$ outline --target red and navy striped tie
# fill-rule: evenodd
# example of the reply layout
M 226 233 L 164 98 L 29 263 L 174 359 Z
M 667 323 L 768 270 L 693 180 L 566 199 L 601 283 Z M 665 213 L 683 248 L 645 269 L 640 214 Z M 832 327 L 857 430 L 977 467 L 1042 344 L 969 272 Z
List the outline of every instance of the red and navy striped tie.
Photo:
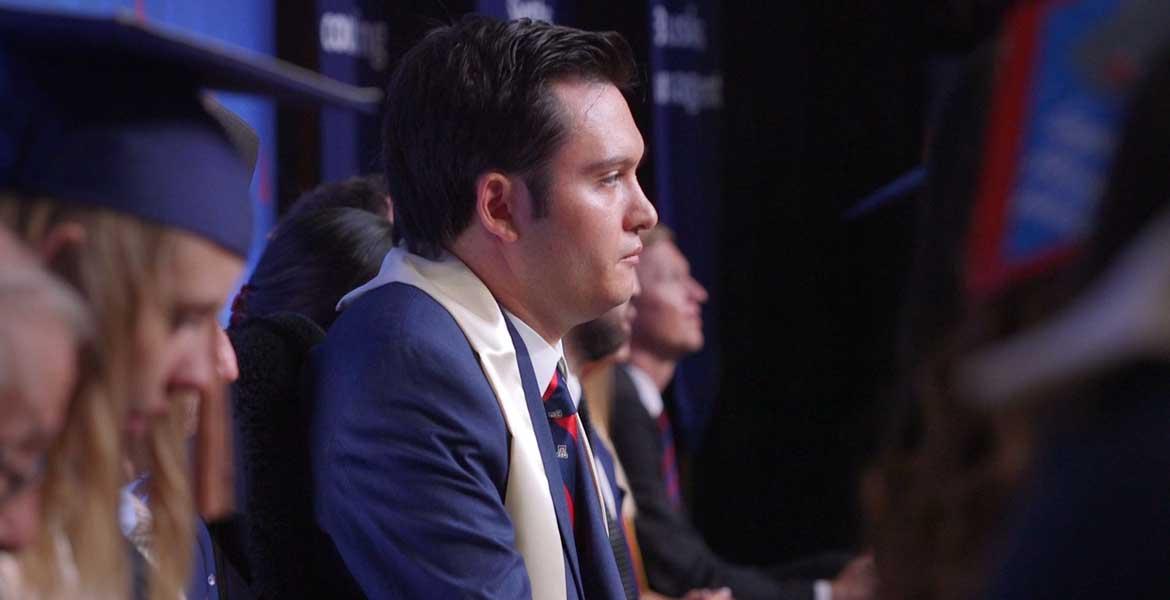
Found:
M 576 498 L 582 493 L 587 493 L 589 488 L 583 484 L 589 480 L 588 467 L 584 461 L 584 452 L 579 446 L 580 428 L 578 424 L 577 408 L 568 389 L 564 362 L 562 358 L 558 363 L 555 372 L 543 395 L 544 405 L 550 424 L 557 462 L 562 478 L 571 523 L 576 531 Z
M 667 498 L 676 509 L 681 508 L 682 502 L 676 452 L 673 433 L 668 414 L 665 409 L 659 414 L 657 421 L 660 437 L 660 444 L 662 449 L 661 462 L 661 467 L 663 479 L 665 485 Z

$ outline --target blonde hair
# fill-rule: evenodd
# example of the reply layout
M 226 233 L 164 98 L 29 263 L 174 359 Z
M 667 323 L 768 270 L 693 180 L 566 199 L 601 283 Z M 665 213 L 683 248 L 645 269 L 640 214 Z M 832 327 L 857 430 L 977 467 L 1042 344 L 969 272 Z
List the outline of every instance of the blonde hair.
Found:
M 168 289 L 166 265 L 176 237 L 162 227 L 104 209 L 77 207 L 43 199 L 31 200 L 0 196 L 0 219 L 33 246 L 43 243 L 55 225 L 75 222 L 85 230 L 84 245 L 59 251 L 48 266 L 82 294 L 96 318 L 98 361 L 90 373 L 82 373 L 83 381 L 48 461 L 43 500 L 44 532 L 25 556 L 22 566 L 33 594 L 55 598 L 84 590 L 86 597 L 126 598 L 130 583 L 126 542 L 119 529 L 118 512 L 121 488 L 126 481 L 123 466 L 129 454 L 123 432 L 131 395 L 130 380 L 148 348 L 141 347 L 140 334 L 143 316 L 166 305 Z M 146 436 L 143 466 L 151 472 L 150 507 L 154 524 L 152 569 L 148 578 L 151 599 L 177 599 L 186 585 L 193 538 L 193 510 L 187 466 L 187 449 L 174 417 L 152 422 Z M 75 565 L 77 587 L 68 590 L 60 569 L 71 562 Z M 68 544 L 57 543 L 62 536 Z

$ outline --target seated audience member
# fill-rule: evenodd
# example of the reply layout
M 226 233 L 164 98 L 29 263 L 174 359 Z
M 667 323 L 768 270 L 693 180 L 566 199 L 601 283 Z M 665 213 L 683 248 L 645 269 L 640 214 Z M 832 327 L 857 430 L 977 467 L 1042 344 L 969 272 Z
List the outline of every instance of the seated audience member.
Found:
M 282 220 L 294 219 L 301 214 L 327 208 L 353 208 L 374 214 L 393 221 L 392 203 L 386 189 L 385 178 L 379 174 L 371 174 L 350 177 L 341 181 L 324 183 L 301 195 L 288 209 Z
M 573 398 L 577 401 L 577 413 L 589 438 L 597 466 L 603 499 L 606 504 L 611 543 L 627 599 L 639 596 L 639 586 L 632 549 L 628 543 L 628 530 L 622 516 L 629 503 L 625 502 L 628 486 L 623 473 L 613 454 L 612 446 L 592 418 L 590 406 L 608 407 L 608 390 L 599 389 L 596 384 L 598 372 L 608 370 L 617 354 L 628 354 L 629 301 L 593 320 L 575 327 L 565 336 L 566 382 Z M 582 379 L 594 384 L 586 395 Z
M 635 177 L 645 146 L 623 94 L 636 71 L 628 43 L 616 32 L 595 33 L 523 19 L 505 22 L 468 16 L 429 33 L 403 56 L 389 82 L 383 146 L 399 244 L 386 256 L 378 277 L 343 297 L 345 307 L 312 357 L 313 391 L 312 445 L 314 514 L 345 566 L 333 574 L 334 582 L 353 581 L 367 597 L 538 598 L 609 600 L 626 597 L 610 544 L 607 518 L 589 445 L 564 378 L 562 338 L 573 328 L 628 300 L 634 286 L 639 231 L 654 225 L 657 216 Z
M 629 484 L 608 435 L 614 365 L 629 359 L 631 323 L 636 309 L 627 301 L 598 318 L 573 328 L 565 339 L 565 355 L 570 368 L 568 383 L 574 397 L 579 399 L 579 414 L 592 443 L 599 470 L 602 474 L 603 496 L 612 515 L 611 540 L 628 598 L 650 599 L 663 598 L 648 589 L 639 554 L 632 536 L 635 507 L 629 493 Z M 732 600 L 730 589 L 692 590 L 685 595 L 686 600 Z
M 688 263 L 675 244 L 670 230 L 661 225 L 643 235 L 644 251 L 637 271 L 642 293 L 632 302 L 636 310 L 632 334 L 629 363 L 615 370 L 609 431 L 617 454 L 628 475 L 636 506 L 635 529 L 650 589 L 669 595 L 681 595 L 692 589 L 726 587 L 740 600 L 788 598 L 870 598 L 874 590 L 869 558 L 860 558 L 847 566 L 834 581 L 788 580 L 779 568 L 775 574 L 761 569 L 732 565 L 717 557 L 689 522 L 681 502 L 669 419 L 661 394 L 671 382 L 678 360 L 700 349 L 703 343 L 700 307 L 708 293 L 690 276 Z M 840 563 L 825 569 L 835 572 Z
M 337 316 L 337 303 L 344 294 L 374 277 L 384 256 L 392 247 L 392 224 L 384 217 L 353 208 L 323 206 L 315 210 L 301 210 L 278 223 L 248 282 L 241 289 L 232 306 L 231 327 L 241 326 L 247 319 L 267 317 L 279 313 L 296 313 L 304 316 L 326 331 Z
M 368 186 L 328 184 L 311 193 L 314 210 L 301 209 L 279 222 L 247 285 L 242 288 L 233 305 L 229 334 L 239 359 L 240 377 L 232 388 L 234 417 L 240 438 L 241 531 L 216 533 L 259 597 L 278 598 L 329 593 L 329 587 L 314 588 L 309 566 L 319 560 L 313 558 L 315 527 L 312 522 L 311 477 L 307 447 L 307 417 L 301 370 L 310 348 L 319 342 L 336 317 L 336 304 L 345 293 L 376 276 L 383 258 L 392 246 L 391 223 L 384 217 L 353 208 L 333 207 L 321 190 L 338 190 L 337 203 L 348 204 L 385 197 Z
M 299 74 L 295 81 L 274 61 L 257 70 L 257 58 L 239 59 L 121 22 L 67 14 L 0 8 L 0 34 L 5 40 L 5 63 L 0 90 L 1 133 L 21 142 L 0 173 L 0 219 L 41 255 L 42 262 L 78 290 L 94 314 L 98 365 L 89 382 L 95 392 L 75 400 L 45 469 L 43 531 L 20 558 L 19 571 L 27 597 L 70 598 L 180 597 L 187 590 L 195 519 L 180 396 L 204 395 L 222 380 L 216 369 L 221 340 L 215 316 L 239 274 L 251 240 L 249 171 L 230 135 L 202 104 L 200 87 L 207 81 L 234 81 L 248 90 L 299 96 L 312 87 L 316 98 L 333 98 L 320 84 Z M 151 475 L 147 487 L 152 522 L 147 564 L 128 548 L 116 518 L 129 459 Z
M 0 552 L 13 553 L 30 544 L 39 530 L 41 477 L 49 448 L 62 428 L 83 369 L 92 359 L 86 360 L 87 349 L 93 341 L 93 323 L 87 308 L 73 290 L 43 270 L 29 254 L 0 227 Z

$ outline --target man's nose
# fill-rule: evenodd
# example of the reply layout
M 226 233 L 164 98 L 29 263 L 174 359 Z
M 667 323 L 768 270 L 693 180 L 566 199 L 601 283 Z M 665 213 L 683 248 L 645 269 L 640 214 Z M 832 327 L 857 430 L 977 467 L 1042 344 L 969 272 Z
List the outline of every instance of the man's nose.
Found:
M 644 193 L 640 185 L 638 183 L 627 216 L 627 228 L 636 232 L 652 228 L 658 223 L 658 215 L 656 210 Z

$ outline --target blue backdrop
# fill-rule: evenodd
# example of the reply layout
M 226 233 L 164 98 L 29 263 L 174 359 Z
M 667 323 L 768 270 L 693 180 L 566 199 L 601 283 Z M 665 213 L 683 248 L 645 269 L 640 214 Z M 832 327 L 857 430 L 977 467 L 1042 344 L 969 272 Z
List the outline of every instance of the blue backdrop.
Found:
M 680 441 L 692 451 L 698 448 L 718 395 L 719 353 L 718 311 L 720 270 L 719 233 L 721 229 L 723 81 L 720 62 L 719 3 L 682 0 L 650 0 L 649 68 L 652 103 L 650 149 L 653 153 L 656 199 L 660 221 L 675 230 L 681 251 L 689 258 L 694 276 L 711 294 L 703 313 L 706 347 L 682 363 L 675 386 L 675 418 Z

